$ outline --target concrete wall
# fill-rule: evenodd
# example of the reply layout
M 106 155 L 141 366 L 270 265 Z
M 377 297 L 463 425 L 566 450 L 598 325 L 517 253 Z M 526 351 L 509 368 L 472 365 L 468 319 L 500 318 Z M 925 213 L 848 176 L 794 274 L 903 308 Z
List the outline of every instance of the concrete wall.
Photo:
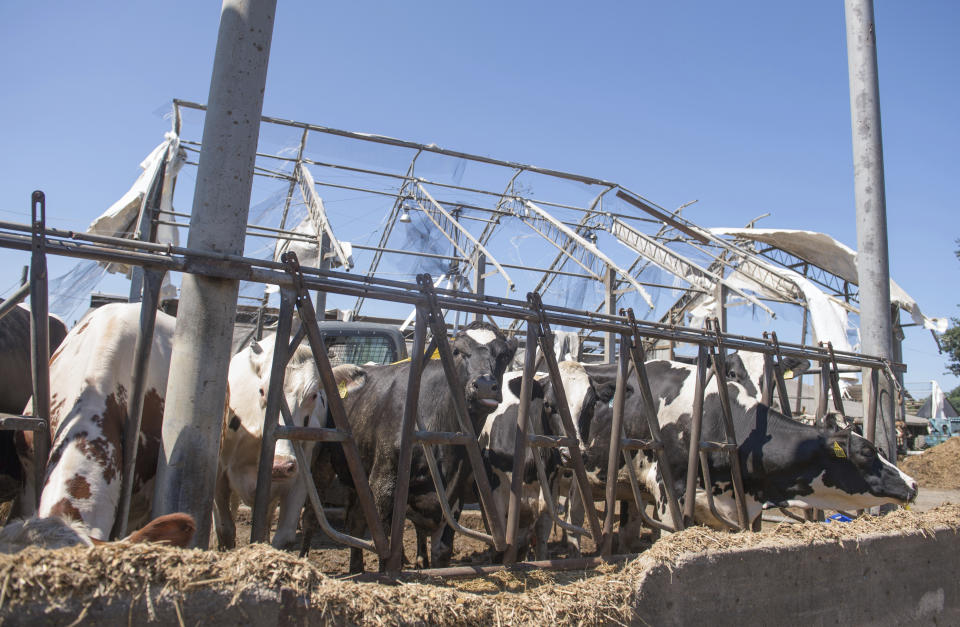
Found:
M 632 623 L 639 625 L 859 625 L 960 624 L 960 535 L 944 529 L 929 536 L 909 535 L 866 536 L 858 542 L 848 541 L 841 548 L 837 544 L 747 549 L 691 556 L 672 566 L 652 566 L 638 582 Z M 113 625 L 150 624 L 214 627 L 221 625 L 300 625 L 345 624 L 344 613 L 334 604 L 310 607 L 290 590 L 250 590 L 234 598 L 231 592 L 200 589 L 179 596 L 154 590 L 149 605 L 143 595 L 131 599 L 73 599 L 58 608 L 37 606 L 0 609 L 0 622 L 4 625 L 69 625 L 82 616 L 79 624 Z
M 696 556 L 670 568 L 661 565 L 648 571 L 638 586 L 634 623 L 656 625 L 735 625 L 752 624 L 855 625 L 960 624 L 960 536 L 946 529 L 929 536 L 866 536 L 857 543 L 847 541 L 842 549 L 830 544 L 773 549 L 750 549 Z

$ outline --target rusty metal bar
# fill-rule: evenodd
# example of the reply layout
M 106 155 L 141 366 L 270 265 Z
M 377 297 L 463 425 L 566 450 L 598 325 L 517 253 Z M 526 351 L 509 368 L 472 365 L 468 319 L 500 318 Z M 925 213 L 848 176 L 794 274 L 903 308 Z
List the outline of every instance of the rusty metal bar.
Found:
M 435 432 L 419 430 L 414 433 L 415 440 L 419 443 L 433 445 L 467 445 L 471 436 L 463 433 L 447 432 Z
M 540 448 L 554 448 L 560 446 L 579 446 L 580 442 L 575 438 L 560 436 L 551 436 L 535 434 L 528 434 L 527 437 L 528 446 Z
M 577 432 L 571 416 L 557 362 L 553 349 L 553 337 L 539 294 L 532 292 L 527 295 L 530 306 L 538 315 L 540 328 L 539 343 L 544 361 L 547 367 L 556 394 L 557 408 L 567 437 L 575 437 Z M 576 483 L 583 502 L 592 537 L 595 543 L 599 544 L 602 536 L 602 530 L 592 497 L 592 492 L 588 481 L 581 451 L 579 446 L 569 449 Z
M 585 528 L 570 523 L 559 516 L 558 509 L 555 497 L 551 490 L 551 486 L 546 471 L 545 465 L 538 449 L 534 449 L 532 453 L 536 468 L 538 478 L 541 488 L 541 494 L 548 512 L 551 518 L 559 527 L 567 532 L 578 536 L 590 534 Z
M 31 288 L 30 283 L 28 280 L 0 305 L 0 319 L 6 316 L 12 309 L 25 300 L 25 298 L 30 294 Z
M 626 346 L 630 353 L 642 400 L 644 413 L 650 432 L 651 439 L 658 445 L 654 449 L 658 464 L 658 469 L 662 477 L 674 530 L 679 531 L 683 529 L 683 521 L 677 497 L 671 468 L 662 445 L 662 438 L 654 401 L 645 367 L 645 357 L 642 340 L 638 332 L 634 315 L 632 309 L 627 309 L 620 314 L 625 313 L 633 331 L 630 342 Z
M 390 550 L 386 566 L 387 573 L 397 573 L 402 569 L 403 549 L 403 529 L 409 491 L 412 457 L 422 369 L 424 365 L 424 350 L 428 313 L 419 305 L 417 308 L 413 342 L 408 369 L 408 380 L 401 431 L 397 472 L 397 483 L 395 487 L 391 525 Z
M 528 319 L 526 328 L 525 351 L 518 410 L 516 422 L 514 455 L 506 522 L 506 550 L 504 556 L 504 565 L 516 563 L 518 551 L 517 541 L 523 485 L 523 478 L 528 439 L 529 410 L 536 367 L 536 354 L 539 341 L 539 326 L 536 319 Z
M 31 313 L 30 317 L 32 380 L 33 387 L 32 408 L 34 417 L 43 420 L 49 424 L 50 416 L 49 349 L 48 280 L 46 257 L 45 194 L 38 190 L 32 193 L 32 222 L 31 243 L 30 294 Z M 45 477 L 50 445 L 50 437 L 43 437 L 43 432 L 37 432 L 41 437 L 33 438 L 34 452 L 36 503 L 38 510 Z
M 776 332 L 771 332 L 771 340 L 774 347 L 776 359 L 774 363 L 774 371 L 776 388 L 778 393 L 781 409 L 781 413 L 788 417 L 792 417 L 792 412 L 789 405 L 789 398 L 784 378 L 784 374 L 782 364 L 782 358 L 779 341 Z
M 275 439 L 282 439 L 298 441 L 339 442 L 347 441 L 348 435 L 343 433 L 336 429 L 293 426 L 282 425 L 277 427 L 274 433 Z
M 130 508 L 141 428 L 145 388 L 152 348 L 159 297 L 165 270 L 145 266 L 141 271 L 142 291 L 140 298 L 140 322 L 134 350 L 133 369 L 130 396 L 130 403 L 126 423 L 123 428 L 123 438 L 122 449 L 123 469 L 120 498 L 118 506 L 113 538 L 121 538 L 127 535 Z
M 621 334 L 616 384 L 613 402 L 613 412 L 607 471 L 607 481 L 605 487 L 605 514 L 601 547 L 601 554 L 608 557 L 612 552 L 614 512 L 616 501 L 616 492 L 621 442 L 619 435 L 623 430 L 623 423 L 627 381 L 629 365 L 629 357 L 627 347 L 630 340 L 627 336 Z M 589 435 L 580 434 L 585 438 Z
M 0 430 L 16 430 L 47 431 L 47 422 L 41 419 L 32 417 L 0 413 Z
M 476 437 L 476 430 L 470 420 L 463 389 L 456 371 L 453 354 L 446 336 L 446 328 L 436 296 L 432 279 L 428 274 L 421 274 L 416 278 L 427 300 L 427 320 L 436 343 L 444 373 L 451 393 L 461 430 L 470 436 L 465 448 L 477 488 L 481 506 L 486 514 L 495 543 L 497 551 L 506 549 L 505 529 L 505 513 L 502 517 L 495 502 Z
M 342 443 L 342 450 L 355 487 L 357 499 L 365 518 L 375 549 L 382 562 L 387 559 L 390 549 L 374 499 L 367 475 L 355 442 L 324 343 L 318 327 L 316 311 L 307 289 L 304 284 L 301 268 L 294 252 L 288 251 L 280 257 L 287 271 L 293 279 L 296 310 L 310 346 L 323 387 L 327 394 L 328 408 L 336 429 L 346 435 Z
M 293 284 L 281 263 L 233 255 L 192 250 L 174 246 L 77 233 L 55 229 L 46 229 L 48 237 L 46 248 L 49 253 L 71 257 L 134 264 L 148 264 L 162 266 L 168 270 L 265 283 L 288 287 Z M 422 293 L 413 284 L 380 278 L 366 277 L 361 278 L 345 273 L 304 268 L 304 283 L 307 288 L 352 296 L 370 297 L 415 305 L 423 301 Z M 437 289 L 437 300 L 442 308 L 515 319 L 526 319 L 530 313 L 526 303 L 499 297 Z M 619 317 L 549 305 L 543 307 L 552 323 L 604 332 L 623 333 L 625 321 Z M 638 320 L 641 335 L 654 339 L 711 346 L 714 340 L 702 330 Z M 836 350 L 837 363 L 849 366 L 906 369 L 902 363 L 891 363 L 877 357 Z M 724 341 L 730 349 L 769 353 L 770 345 L 756 338 L 727 334 Z M 829 356 L 825 349 L 781 342 L 781 354 L 818 361 Z M 30 238 L 0 231 L 0 247 L 30 250 Z M 0 229 L 30 232 L 30 226 L 0 220 Z M 82 244 L 74 240 L 97 243 Z
M 714 375 L 717 380 L 717 388 L 721 403 L 724 429 L 727 443 L 737 446 L 735 427 L 733 421 L 728 391 L 724 374 L 723 365 L 726 361 L 723 332 L 720 328 L 719 322 L 715 317 L 713 324 L 716 340 L 715 351 L 711 348 L 713 363 Z M 733 449 L 729 455 L 732 481 L 734 488 L 737 507 L 738 519 L 741 529 L 746 530 L 749 524 L 745 498 L 744 486 L 738 451 Z M 710 493 L 710 483 L 705 483 L 706 491 Z
M 695 508 L 698 472 L 699 452 L 698 444 L 701 440 L 704 395 L 707 381 L 708 363 L 709 358 L 706 347 L 699 346 L 698 350 L 695 389 L 692 411 L 690 440 L 689 444 L 684 506 L 684 514 L 685 524 L 693 524 L 695 516 Z M 709 493 L 709 484 L 705 483 L 705 491 Z
M 733 522 L 728 519 L 717 510 L 711 489 L 707 487 L 705 492 L 709 510 L 713 516 L 730 529 L 737 530 L 745 530 L 745 526 L 741 523 L 740 524 Z M 699 454 L 704 481 L 704 486 L 712 486 L 712 481 L 709 469 L 709 460 L 706 452 L 700 451 Z M 739 503 L 738 504 L 738 519 L 740 518 Z
M 839 383 L 839 368 L 834 355 L 834 350 L 831 342 L 827 342 L 827 347 L 831 357 L 831 366 L 829 380 L 833 398 L 834 407 L 841 415 L 845 415 L 844 407 L 842 399 L 842 395 Z
M 870 369 L 869 385 L 866 397 L 865 431 L 865 438 L 875 444 L 876 425 L 878 411 L 879 383 L 879 370 L 875 368 Z
M 254 504 L 252 508 L 251 543 L 265 542 L 269 533 L 268 524 L 268 512 L 272 479 L 272 467 L 276 444 L 275 431 L 278 427 L 281 402 L 284 392 L 285 369 L 293 350 L 288 345 L 295 306 L 296 294 L 291 289 L 280 289 L 280 308 L 275 336 L 274 347 L 263 424 Z
M 460 524 L 449 503 L 450 496 L 444 484 L 442 475 L 431 446 L 428 442 L 422 441 L 423 450 L 436 491 L 437 496 L 444 518 L 454 531 L 483 542 L 491 546 L 495 546 L 495 540 L 491 535 L 466 527 Z M 423 434 L 421 423 L 418 416 L 417 426 Z
M 302 444 L 298 441 L 291 442 L 298 467 L 305 470 L 297 473 L 298 481 L 306 488 L 306 492 L 317 521 L 323 531 L 333 540 L 350 547 L 376 552 L 376 545 L 371 541 L 355 537 L 338 531 L 331 526 L 326 516 L 326 511 L 323 505 L 309 469 L 311 460 L 307 459 L 302 450 Z M 285 398 L 281 396 L 280 405 L 280 412 L 285 424 L 277 428 L 277 430 L 295 428 L 295 423 Z

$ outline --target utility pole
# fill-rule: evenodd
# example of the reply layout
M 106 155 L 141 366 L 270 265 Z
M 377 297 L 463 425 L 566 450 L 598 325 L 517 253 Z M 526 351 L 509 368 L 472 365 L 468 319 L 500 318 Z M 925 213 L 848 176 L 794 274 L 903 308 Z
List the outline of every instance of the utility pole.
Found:
M 238 281 L 184 274 L 165 402 L 161 452 L 157 471 L 153 514 L 188 512 L 198 523 L 194 546 L 207 547 L 210 523 L 238 289 Z M 276 5 L 276 0 L 223 0 L 188 239 L 188 249 L 242 255 L 249 208 L 250 195 Z
M 851 113 L 857 235 L 857 267 L 859 279 L 860 328 L 863 353 L 888 358 L 892 357 L 892 334 L 885 192 L 874 13 L 872 0 L 845 0 L 845 10 Z M 890 385 L 881 376 L 878 411 L 881 424 L 877 434 L 878 443 L 886 452 L 889 459 L 896 460 L 896 446 L 894 400 Z M 863 382 L 871 380 L 864 371 Z

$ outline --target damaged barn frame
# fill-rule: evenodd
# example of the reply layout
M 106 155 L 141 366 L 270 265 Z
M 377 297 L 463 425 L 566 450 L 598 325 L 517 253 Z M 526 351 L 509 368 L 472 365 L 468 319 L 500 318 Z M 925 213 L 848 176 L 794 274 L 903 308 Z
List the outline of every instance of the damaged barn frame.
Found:
M 434 288 L 428 275 L 421 275 L 416 284 L 300 267 L 292 253 L 279 262 L 191 250 L 176 246 L 45 228 L 43 192 L 33 193 L 33 224 L 0 222 L 0 246 L 32 251 L 30 289 L 21 288 L 0 309 L 0 315 L 31 293 L 33 344 L 43 348 L 46 313 L 46 254 L 130 264 L 144 268 L 144 296 L 135 355 L 129 428 L 124 435 L 122 493 L 114 536 L 126 534 L 126 524 L 143 396 L 143 386 L 162 276 L 173 271 L 278 285 L 281 295 L 281 308 L 267 400 L 252 539 L 264 541 L 271 462 L 277 438 L 293 440 L 302 467 L 310 467 L 298 444 L 302 439 L 341 443 L 372 540 L 353 537 L 333 529 L 325 518 L 319 493 L 309 473 L 300 473 L 320 526 L 336 543 L 376 553 L 391 575 L 401 570 L 402 530 L 413 448 L 419 443 L 424 449 L 447 523 L 460 530 L 436 470 L 431 447 L 440 443 L 465 446 L 491 534 L 472 533 L 503 553 L 507 565 L 515 561 L 524 452 L 530 446 L 540 477 L 544 477 L 540 448 L 568 446 L 578 490 L 587 508 L 588 528 L 573 531 L 591 535 L 603 558 L 611 558 L 616 464 L 622 454 L 629 462 L 631 450 L 662 451 L 641 340 L 653 338 L 698 345 L 692 443 L 688 458 L 687 487 L 704 471 L 705 450 L 724 450 L 733 458 L 737 453 L 723 386 L 719 386 L 727 432 L 726 442 L 699 442 L 699 426 L 703 411 L 703 389 L 710 366 L 719 380 L 727 348 L 764 354 L 764 401 L 769 401 L 775 388 L 788 415 L 780 361 L 786 355 L 821 363 L 821 381 L 817 415 L 823 418 L 831 395 L 838 410 L 842 408 L 835 380 L 840 365 L 871 369 L 871 394 L 867 397 L 866 434 L 871 441 L 875 432 L 879 374 L 893 380 L 893 370 L 904 367 L 875 357 L 778 342 L 775 336 L 760 339 L 722 333 L 718 327 L 702 330 L 636 320 L 629 309 L 616 316 L 543 305 L 537 293 L 529 293 L 527 302 Z M 408 388 L 403 417 L 391 539 L 385 535 L 316 322 L 309 291 L 313 290 L 415 305 L 417 312 Z M 437 349 L 451 391 L 460 389 L 441 309 L 525 321 L 527 344 L 517 417 L 517 440 L 508 511 L 497 511 L 462 396 L 454 393 L 461 433 L 440 433 L 417 430 L 417 378 L 426 360 Z M 605 520 L 601 527 L 585 478 L 580 450 L 583 445 L 574 427 L 554 353 L 550 323 L 618 335 L 621 349 L 613 407 L 613 431 L 622 437 L 611 437 L 605 501 Z M 309 341 L 336 428 L 314 429 L 294 425 L 282 393 L 285 365 L 303 338 Z M 560 437 L 527 434 L 529 405 L 537 348 L 542 350 L 565 433 Z M 35 417 L 0 416 L 0 429 L 29 429 L 44 435 L 49 417 L 48 364 L 41 351 L 34 361 Z M 623 434 L 623 384 L 632 364 L 652 436 L 649 441 L 627 439 Z M 646 524 L 676 531 L 692 518 L 692 499 L 687 499 L 681 516 L 677 495 L 668 494 L 671 524 L 645 518 Z M 551 517 L 568 530 L 545 482 L 541 480 L 541 491 Z M 742 486 L 737 487 L 738 521 L 722 519 L 730 526 L 745 528 Z M 559 568 L 583 566 L 583 560 L 553 560 L 539 565 Z M 635 500 L 642 503 L 631 463 L 627 463 Z M 301 326 L 290 340 L 294 314 L 299 315 Z M 37 463 L 36 472 L 42 478 L 45 464 Z M 425 348 L 428 329 L 433 335 L 429 346 Z

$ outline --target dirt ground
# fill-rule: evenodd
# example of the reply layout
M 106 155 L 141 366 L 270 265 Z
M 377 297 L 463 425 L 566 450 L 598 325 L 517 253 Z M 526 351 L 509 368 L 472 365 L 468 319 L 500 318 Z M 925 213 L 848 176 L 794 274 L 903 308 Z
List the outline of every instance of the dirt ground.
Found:
M 349 571 L 349 549 L 342 548 L 318 530 L 313 539 L 307 558 L 326 575 L 346 575 Z M 491 550 L 485 543 L 457 534 L 454 543 L 454 551 L 451 566 L 491 564 Z M 237 548 L 249 544 L 251 524 L 251 510 L 241 505 L 237 520 Z M 551 535 L 548 552 L 551 559 L 575 557 L 563 539 L 560 531 L 555 527 Z M 416 557 L 416 533 L 412 524 L 407 520 L 404 533 L 404 554 L 407 568 L 412 567 Z M 480 512 L 476 510 L 467 510 L 462 513 L 460 524 L 477 530 L 484 531 Z M 378 568 L 377 557 L 368 552 L 364 552 L 365 571 L 376 572 Z M 582 555 L 590 555 L 596 549 L 590 537 L 583 537 L 581 544 Z M 331 523 L 339 530 L 342 521 L 331 517 Z M 298 551 L 301 534 L 297 534 L 297 546 L 287 547 L 292 551 Z M 216 546 L 215 537 L 211 536 L 210 547 Z M 646 537 L 647 541 L 640 546 L 652 544 L 652 538 Z M 531 550 L 529 559 L 535 559 Z
M 921 454 L 908 456 L 900 461 L 899 465 L 902 470 L 917 480 L 921 488 L 931 488 L 941 490 L 960 490 L 960 437 L 954 437 L 925 451 Z

